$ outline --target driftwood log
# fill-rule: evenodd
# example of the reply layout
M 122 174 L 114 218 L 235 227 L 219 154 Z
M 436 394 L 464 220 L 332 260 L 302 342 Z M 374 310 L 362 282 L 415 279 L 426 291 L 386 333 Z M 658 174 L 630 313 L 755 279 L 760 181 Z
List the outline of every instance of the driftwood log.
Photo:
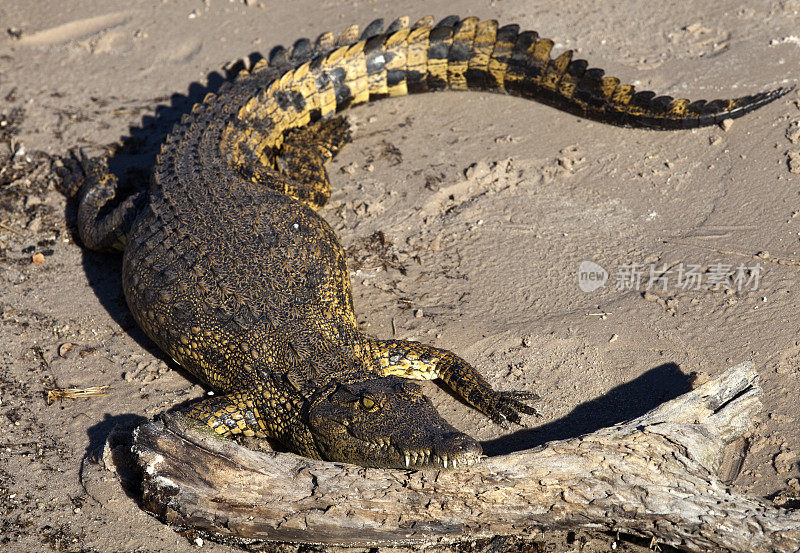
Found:
M 745 435 L 761 407 L 758 377 L 750 362 L 729 368 L 724 374 L 634 420 L 576 438 L 553 442 L 538 448 L 490 458 L 473 467 L 451 471 L 413 471 L 370 469 L 344 464 L 320 462 L 285 453 L 257 452 L 204 432 L 173 415 L 141 426 L 135 431 L 133 451 L 143 474 L 143 505 L 168 523 L 224 541 L 252 545 L 274 542 L 309 543 L 348 546 L 451 543 L 455 541 L 552 530 L 579 529 L 625 532 L 691 550 L 800 552 L 800 512 L 778 509 L 758 499 L 743 496 L 725 484 L 726 474 L 735 476 L 744 455 Z

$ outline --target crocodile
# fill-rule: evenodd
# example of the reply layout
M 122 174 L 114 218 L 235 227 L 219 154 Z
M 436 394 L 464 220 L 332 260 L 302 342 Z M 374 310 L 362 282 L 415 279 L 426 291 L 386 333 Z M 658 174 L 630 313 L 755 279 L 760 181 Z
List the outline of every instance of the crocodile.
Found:
M 361 331 L 356 319 L 345 254 L 331 227 L 317 212 L 331 196 L 325 165 L 350 139 L 349 123 L 338 114 L 347 107 L 382 98 L 441 90 L 498 92 L 535 100 L 579 116 L 619 126 L 659 129 L 681 129 L 705 126 L 741 116 L 782 96 L 790 90 L 782 88 L 733 99 L 695 102 L 633 89 L 566 51 L 552 58 L 553 41 L 513 24 L 501 26 L 494 20 L 449 16 L 436 23 L 428 16 L 412 24 L 406 16 L 385 27 L 380 19 L 361 31 L 354 24 L 338 36 L 327 32 L 314 41 L 300 39 L 289 49 L 279 48 L 202 100 L 178 121 L 161 146 L 148 187 L 125 195 L 103 156 L 68 155 L 61 170 L 63 191 L 78 202 L 78 233 L 85 248 L 123 252 L 122 282 L 127 303 L 137 323 L 162 350 L 215 393 L 179 409 L 182 414 L 226 437 L 241 435 L 273 439 L 290 452 L 318 459 L 377 467 L 409 469 L 468 467 L 483 457 L 479 442 L 447 423 L 414 380 L 439 380 L 461 399 L 504 427 L 536 413 L 532 391 L 497 391 L 473 366 L 452 352 L 414 341 L 375 338 Z

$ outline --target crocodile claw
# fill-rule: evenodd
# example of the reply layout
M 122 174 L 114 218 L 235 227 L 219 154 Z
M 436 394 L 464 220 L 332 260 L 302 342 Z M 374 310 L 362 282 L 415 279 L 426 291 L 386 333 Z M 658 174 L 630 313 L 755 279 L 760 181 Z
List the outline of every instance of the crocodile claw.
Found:
M 538 416 L 542 416 L 537 409 L 526 403 L 538 400 L 539 396 L 533 392 L 525 391 L 496 391 L 490 389 L 471 394 L 470 400 L 494 422 L 504 428 L 509 428 L 508 422 L 523 425 L 520 413 Z
M 61 190 L 69 197 L 76 195 L 85 181 L 88 168 L 91 162 L 83 148 L 78 148 L 77 153 L 75 149 L 69 151 L 69 156 L 59 158 L 63 166 L 54 168 L 56 175 L 61 179 L 60 186 Z

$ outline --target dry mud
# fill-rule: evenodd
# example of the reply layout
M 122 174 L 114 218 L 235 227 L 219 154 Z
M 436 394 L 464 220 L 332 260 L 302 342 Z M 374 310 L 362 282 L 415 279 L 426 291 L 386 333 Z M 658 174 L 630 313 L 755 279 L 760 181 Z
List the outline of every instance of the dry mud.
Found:
M 373 335 L 417 339 L 459 352 L 502 389 L 535 389 L 543 417 L 506 433 L 431 383 L 427 388 L 444 417 L 484 441 L 486 451 L 496 454 L 582 433 L 636 416 L 690 388 L 693 381 L 750 358 L 759 368 L 765 393 L 763 411 L 751 435 L 748 454 L 734 487 L 782 505 L 797 505 L 800 450 L 797 407 L 800 390 L 800 131 L 800 96 L 794 92 L 728 127 L 666 133 L 621 129 L 587 121 L 523 100 L 478 93 L 443 93 L 385 101 L 349 111 L 355 138 L 330 167 L 335 193 L 322 212 L 348 249 L 359 321 Z M 101 456 L 111 429 L 130 425 L 205 393 L 201 386 L 169 363 L 132 321 L 120 288 L 120 258 L 84 251 L 74 238 L 74 211 L 52 184 L 51 160 L 75 146 L 116 153 L 114 170 L 130 181 L 146 178 L 159 143 L 173 122 L 209 89 L 217 87 L 236 60 L 309 36 L 382 17 L 459 14 L 519 23 L 555 40 L 557 51 L 573 47 L 592 64 L 643 89 L 695 99 L 737 96 L 795 83 L 800 65 L 800 1 L 715 2 L 699 11 L 682 2 L 642 3 L 627 0 L 613 3 L 496 1 L 288 2 L 208 0 L 72 0 L 5 0 L 0 6 L 0 429 L 0 551 L 186 551 L 199 548 L 196 535 L 176 533 L 138 508 L 135 491 L 125 487 Z M 502 545 L 507 550 L 645 550 L 612 535 L 562 534 Z M 584 260 L 596 263 L 609 273 L 606 285 L 589 293 L 579 287 L 578 270 Z M 47 402 L 47 388 L 109 386 L 103 396 Z M 499 544 L 473 543 L 467 550 L 502 550 Z M 205 541 L 202 549 L 227 552 L 230 548 Z

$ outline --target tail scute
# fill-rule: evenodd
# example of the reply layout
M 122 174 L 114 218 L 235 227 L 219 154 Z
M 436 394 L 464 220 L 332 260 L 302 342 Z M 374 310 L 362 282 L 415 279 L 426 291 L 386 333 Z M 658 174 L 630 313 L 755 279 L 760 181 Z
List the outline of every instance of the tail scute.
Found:
M 282 46 L 277 46 L 270 52 L 269 59 L 269 67 L 278 67 L 286 65 L 288 62 L 288 51 Z
M 528 73 L 528 65 L 532 58 L 535 45 L 538 40 L 538 34 L 534 31 L 525 31 L 518 34 L 513 50 L 507 64 L 504 82 L 505 89 L 509 94 L 520 95 L 523 89 L 523 83 Z
M 450 89 L 455 90 L 467 90 L 468 88 L 466 75 L 479 20 L 473 16 L 465 19 L 457 23 L 454 28 L 450 49 L 447 61 L 447 81 Z
M 488 64 L 493 51 L 498 29 L 498 24 L 496 20 L 489 20 L 481 22 L 477 25 L 471 53 L 467 64 L 466 79 L 468 88 L 472 89 L 487 90 L 488 86 Z
M 431 30 L 431 26 L 415 26 L 407 36 L 407 56 L 406 81 L 409 93 L 419 93 L 427 91 L 427 66 L 428 58 L 429 38 Z
M 448 76 L 449 54 L 452 46 L 454 30 L 452 26 L 444 25 L 439 25 L 432 29 L 429 35 L 427 58 L 426 86 L 429 91 L 441 90 L 447 88 L 448 84 Z
M 456 15 L 449 15 L 444 18 L 438 22 L 435 26 L 435 28 L 444 27 L 448 27 L 452 28 L 456 26 L 460 21 L 460 17 Z
M 424 27 L 430 27 L 434 21 L 434 17 L 430 15 L 421 18 L 412 25 L 412 29 L 416 29 Z
M 409 16 L 404 16 L 399 18 L 398 18 L 391 23 L 387 29 L 387 34 L 391 35 L 392 34 L 409 27 Z
M 497 30 L 495 42 L 487 67 L 488 72 L 487 77 L 487 85 L 490 90 L 504 90 L 505 75 L 519 32 L 519 25 L 514 24 L 501 27 Z
M 556 58 L 549 61 L 541 81 L 541 86 L 549 90 L 554 91 L 559 95 L 567 97 L 565 91 L 560 90 L 560 84 L 563 76 L 572 58 L 572 50 L 567 50 Z
M 566 96 L 574 96 L 577 91 L 578 85 L 588 69 L 588 63 L 586 60 L 578 59 L 570 61 L 563 75 L 559 86 L 562 94 Z
M 378 18 L 373 21 L 365 28 L 360 37 L 360 40 L 366 40 L 373 37 L 381 35 L 383 31 L 383 26 L 384 22 L 382 18 Z
M 408 27 L 406 20 L 406 26 L 387 36 L 383 46 L 385 58 L 384 66 L 386 73 L 386 78 L 387 94 L 390 96 L 399 96 L 408 94 L 407 79 L 408 47 L 408 36 L 411 31 Z
M 327 51 L 333 49 L 336 40 L 334 36 L 331 32 L 327 32 L 318 36 L 315 42 L 315 49 L 318 55 L 322 54 Z
M 359 36 L 359 28 L 357 24 L 354 24 L 349 26 L 341 33 L 336 42 L 336 46 L 346 46 L 351 44 L 357 41 Z
M 535 70 L 531 72 L 530 78 L 534 80 L 544 74 L 544 72 L 550 60 L 550 54 L 555 43 L 550 38 L 538 39 L 534 46 L 530 62 L 531 69 Z

